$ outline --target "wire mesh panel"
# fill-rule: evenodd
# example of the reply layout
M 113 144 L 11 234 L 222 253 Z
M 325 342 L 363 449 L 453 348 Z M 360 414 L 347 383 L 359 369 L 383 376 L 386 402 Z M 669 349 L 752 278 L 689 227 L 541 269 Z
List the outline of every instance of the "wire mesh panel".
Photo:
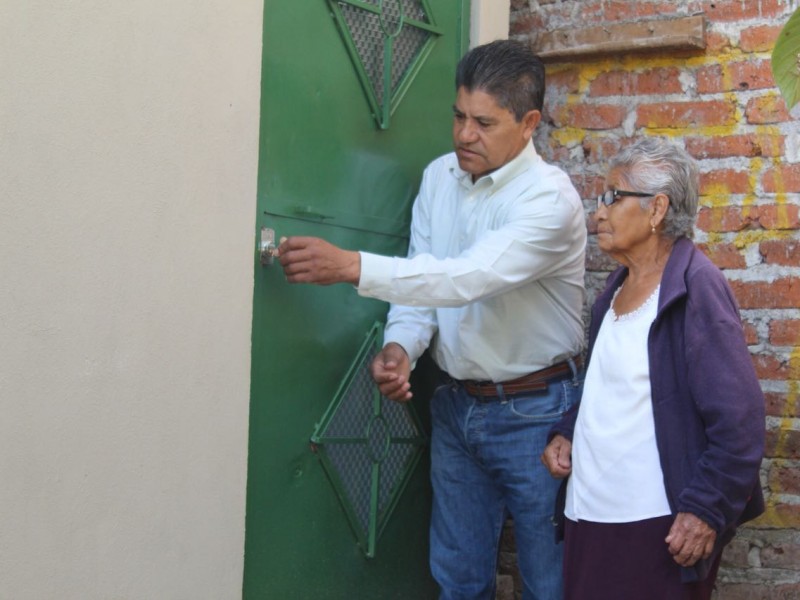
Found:
M 333 16 L 336 20 L 378 125 L 383 129 L 388 128 L 390 115 L 399 103 L 408 86 L 428 55 L 435 40 L 441 33 L 434 23 L 427 0 L 329 0 Z
M 311 438 L 312 448 L 317 454 L 349 521 L 358 542 L 368 558 L 375 555 L 377 541 L 395 506 L 427 443 L 427 439 L 411 404 L 393 402 L 381 396 L 369 374 L 369 366 L 380 348 L 383 327 L 376 323 L 369 332 L 357 356 Z

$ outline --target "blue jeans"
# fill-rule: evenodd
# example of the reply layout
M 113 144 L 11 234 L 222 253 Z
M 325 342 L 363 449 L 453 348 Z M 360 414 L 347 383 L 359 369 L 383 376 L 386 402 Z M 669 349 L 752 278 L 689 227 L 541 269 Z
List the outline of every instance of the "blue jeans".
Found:
M 432 573 L 441 588 L 440 600 L 494 600 L 499 539 L 506 516 L 513 517 L 519 567 L 523 585 L 523 600 L 562 600 L 562 547 L 555 542 L 553 515 L 556 495 L 560 482 L 552 478 L 540 460 L 549 429 L 579 398 L 581 386 L 578 377 L 552 382 L 546 391 L 525 393 L 488 401 L 471 396 L 456 382 L 437 387 L 432 399 L 431 477 L 434 494 L 430 537 L 430 560 Z

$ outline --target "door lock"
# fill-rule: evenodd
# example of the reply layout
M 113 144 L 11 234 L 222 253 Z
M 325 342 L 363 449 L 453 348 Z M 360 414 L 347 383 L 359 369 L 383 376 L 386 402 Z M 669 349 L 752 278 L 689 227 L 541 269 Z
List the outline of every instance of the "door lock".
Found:
M 265 227 L 261 227 L 260 254 L 260 261 L 262 266 L 268 266 L 272 264 L 275 256 L 277 256 L 277 246 L 275 243 L 275 233 L 273 229 Z

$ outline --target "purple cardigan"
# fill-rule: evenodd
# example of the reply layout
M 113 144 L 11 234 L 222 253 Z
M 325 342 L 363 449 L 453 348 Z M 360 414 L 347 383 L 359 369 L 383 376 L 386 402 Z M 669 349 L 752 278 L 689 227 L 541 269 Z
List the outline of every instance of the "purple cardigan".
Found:
M 686 582 L 704 579 L 713 560 L 734 535 L 736 526 L 761 514 L 764 506 L 759 474 L 765 439 L 765 403 L 745 340 L 736 301 L 721 271 L 686 238 L 676 241 L 662 277 L 657 314 L 648 336 L 649 364 L 656 440 L 668 500 L 673 514 L 688 512 L 698 516 L 717 532 L 717 542 L 712 557 L 683 570 L 682 579 Z M 588 363 L 601 323 L 616 290 L 627 276 L 627 268 L 621 267 L 609 276 L 606 287 L 594 303 L 591 316 Z M 571 440 L 579 405 L 552 428 L 550 437 L 558 433 Z M 566 481 L 559 496 L 557 515 L 562 524 Z

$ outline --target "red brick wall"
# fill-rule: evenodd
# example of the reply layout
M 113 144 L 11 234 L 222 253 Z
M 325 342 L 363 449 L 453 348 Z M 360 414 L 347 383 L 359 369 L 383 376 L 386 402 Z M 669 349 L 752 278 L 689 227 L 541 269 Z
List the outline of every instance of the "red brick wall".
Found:
M 565 167 L 585 199 L 602 191 L 605 161 L 630 140 L 644 136 L 666 136 L 683 145 L 699 162 L 701 173 L 701 207 L 698 215 L 696 241 L 727 276 L 739 301 L 753 359 L 767 398 L 767 448 L 761 477 L 769 506 L 765 515 L 742 530 L 726 552 L 719 583 L 719 598 L 800 598 L 800 272 L 800 121 L 792 120 L 770 74 L 770 55 L 775 39 L 794 8 L 791 0 L 654 1 L 650 0 L 511 0 L 510 36 L 535 44 L 538 32 L 705 14 L 707 46 L 705 50 L 638 53 L 606 57 L 583 57 L 566 62 L 548 62 L 548 90 L 543 124 L 536 137 L 541 154 Z M 590 240 L 587 279 L 591 301 L 613 264 L 598 252 Z

